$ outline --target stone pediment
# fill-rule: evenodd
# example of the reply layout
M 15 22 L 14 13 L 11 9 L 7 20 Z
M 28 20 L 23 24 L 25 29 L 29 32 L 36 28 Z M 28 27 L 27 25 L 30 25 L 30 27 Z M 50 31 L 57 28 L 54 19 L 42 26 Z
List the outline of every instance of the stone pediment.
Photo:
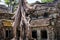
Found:
M 31 27 L 43 26 L 48 26 L 49 24 L 49 22 L 50 18 L 45 18 L 43 19 L 32 20 L 31 23 Z

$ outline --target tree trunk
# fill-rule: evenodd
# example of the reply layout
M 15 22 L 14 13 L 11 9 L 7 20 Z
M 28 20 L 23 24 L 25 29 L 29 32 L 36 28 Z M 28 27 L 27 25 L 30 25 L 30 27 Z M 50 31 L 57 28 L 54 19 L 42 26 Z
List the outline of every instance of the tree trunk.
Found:
M 17 12 L 14 17 L 15 19 L 13 25 L 14 23 L 13 27 L 14 33 L 14 40 L 18 39 L 17 38 L 16 35 L 16 28 L 19 27 L 20 27 L 20 40 L 30 40 L 28 39 L 29 35 L 29 20 L 25 19 L 28 18 L 26 16 L 25 7 L 24 9 L 25 6 L 24 1 L 26 0 L 19 0 L 19 6 Z
M 17 10 L 17 12 L 14 16 L 13 28 L 14 38 L 13 37 L 14 40 L 17 39 L 16 35 L 16 31 L 17 27 L 19 27 L 21 19 L 21 16 L 20 5 Z

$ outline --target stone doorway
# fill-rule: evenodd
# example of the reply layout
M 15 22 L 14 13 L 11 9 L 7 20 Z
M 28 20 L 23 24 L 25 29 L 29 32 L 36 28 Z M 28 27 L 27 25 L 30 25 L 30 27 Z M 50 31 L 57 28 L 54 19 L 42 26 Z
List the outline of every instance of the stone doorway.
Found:
M 41 30 L 41 40 L 47 40 L 47 31 L 45 30 Z
M 20 36 L 20 30 L 17 29 L 17 34 L 16 32 L 17 36 L 17 40 L 19 40 Z
M 37 30 L 33 30 L 32 33 L 32 38 L 36 39 L 37 40 Z
M 48 40 L 48 34 L 47 30 L 39 28 L 33 28 L 32 33 L 32 38 L 38 40 Z
M 32 28 L 32 38 L 38 40 L 54 40 L 54 35 L 55 35 L 53 30 L 52 29 L 52 28 L 45 27 L 41 27 L 39 28 Z
M 6 30 L 5 31 L 5 39 L 8 40 L 9 38 L 9 40 L 13 38 L 13 35 L 12 30 L 8 30 L 10 29 Z

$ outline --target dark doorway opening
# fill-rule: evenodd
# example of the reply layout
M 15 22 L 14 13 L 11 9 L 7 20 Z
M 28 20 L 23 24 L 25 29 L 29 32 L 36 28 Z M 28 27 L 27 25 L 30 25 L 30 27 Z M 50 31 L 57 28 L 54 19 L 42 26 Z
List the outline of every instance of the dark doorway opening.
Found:
M 6 39 L 8 36 L 8 30 L 6 30 Z
M 37 38 L 37 32 L 38 31 L 34 30 L 32 32 L 32 38 L 38 39 Z
M 11 30 L 6 30 L 6 37 L 7 39 L 11 39 L 13 36 L 13 35 Z
M 19 40 L 20 36 L 20 31 L 21 30 L 17 29 L 17 34 L 16 32 L 17 36 L 17 40 Z
M 47 39 L 47 31 L 46 30 L 42 30 L 41 33 L 41 38 L 43 39 Z
M 20 37 L 20 30 L 17 30 L 17 37 Z

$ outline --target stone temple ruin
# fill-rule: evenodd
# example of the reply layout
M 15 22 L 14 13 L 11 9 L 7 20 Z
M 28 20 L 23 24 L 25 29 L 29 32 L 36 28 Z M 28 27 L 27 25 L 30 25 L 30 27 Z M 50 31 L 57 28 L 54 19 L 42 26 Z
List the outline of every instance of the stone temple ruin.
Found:
M 32 39 L 41 40 L 60 40 L 60 21 L 59 23 L 60 19 L 60 16 L 59 18 L 60 12 L 59 13 L 60 8 L 59 10 L 58 5 L 60 2 L 59 0 L 54 3 L 48 4 L 35 4 L 37 5 L 36 8 L 37 11 L 32 14 L 37 14 L 35 15 L 36 17 L 32 16 L 31 19 L 32 19 L 30 23 L 31 23 L 31 27 L 30 25 L 31 29 L 31 35 Z M 34 4 L 31 5 L 34 6 Z M 37 16 L 37 15 L 38 15 L 39 16 Z
M 0 5 L 0 40 L 8 40 L 9 37 L 9 39 L 12 38 L 13 34 L 12 36 L 13 32 L 12 34 L 13 30 L 12 23 L 13 19 L 12 21 L 11 18 L 14 14 L 9 13 L 8 7 L 7 7 L 4 5 Z M 10 35 L 11 35 L 11 36 L 10 37 Z
M 45 4 L 44 3 L 42 4 L 43 3 L 37 4 L 36 3 L 37 7 L 36 5 L 36 10 L 31 16 L 30 28 L 29 32 L 30 30 L 30 39 L 33 40 L 60 40 L 60 10 L 59 12 L 60 9 L 59 8 L 60 0 L 57 1 L 53 3 Z M 13 20 L 10 18 L 15 14 L 8 13 L 7 9 L 5 13 L 4 11 L 3 13 L 1 10 L 0 17 L 0 39 L 2 40 L 6 40 L 10 39 L 10 40 L 14 37 L 13 34 L 13 29 L 12 24 Z M 18 38 L 20 35 L 20 31 L 18 28 L 17 33 Z M 1 9 L 4 10 L 7 8 L 5 8 Z M 30 5 L 33 6 L 34 6 L 34 4 Z

